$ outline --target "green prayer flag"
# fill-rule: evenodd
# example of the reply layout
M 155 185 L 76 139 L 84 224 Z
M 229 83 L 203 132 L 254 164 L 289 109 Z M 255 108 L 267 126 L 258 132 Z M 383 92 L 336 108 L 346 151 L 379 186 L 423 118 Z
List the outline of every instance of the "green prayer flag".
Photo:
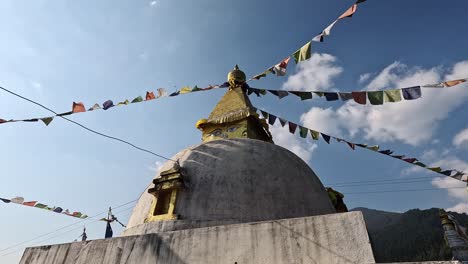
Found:
M 299 125 L 300 135 L 302 138 L 306 138 L 307 137 L 308 129 L 304 127 L 300 126 Z
M 387 102 L 397 102 L 401 101 L 401 94 L 400 89 L 393 89 L 391 90 L 385 90 L 384 93 L 384 101 Z
M 197 87 L 197 85 L 195 85 L 195 86 L 192 90 L 192 92 L 200 91 L 201 89 Z
M 47 205 L 39 203 L 37 203 L 34 207 L 40 208 L 43 209 L 47 208 Z
M 319 132 L 312 130 L 310 130 L 311 136 L 313 139 L 314 140 L 318 140 L 319 138 Z
M 384 101 L 383 96 L 383 91 L 371 91 L 367 92 L 367 93 L 369 101 L 372 105 L 382 105 Z
M 323 97 L 324 96 L 324 92 L 312 92 L 315 94 L 320 97 Z
M 130 102 L 132 103 L 136 103 L 144 101 L 142 100 L 144 99 L 140 96 L 139 96 L 135 98 Z
M 425 164 L 418 161 L 419 162 L 412 163 L 414 164 L 422 167 L 426 167 L 426 165 Z
M 443 170 L 439 167 L 432 167 L 427 169 L 437 172 L 441 172 Z
M 288 91 L 288 92 L 293 94 L 301 98 L 301 100 L 305 100 L 312 99 L 312 97 L 313 97 L 311 92 L 294 91 Z
M 377 145 L 372 146 L 366 147 L 369 149 L 374 151 L 378 151 L 379 150 L 379 146 Z
M 53 121 L 53 117 L 47 117 L 45 118 L 41 118 L 41 121 L 47 126 Z
M 296 64 L 299 62 L 309 59 L 311 56 L 311 41 L 310 41 L 291 55 L 294 57 Z

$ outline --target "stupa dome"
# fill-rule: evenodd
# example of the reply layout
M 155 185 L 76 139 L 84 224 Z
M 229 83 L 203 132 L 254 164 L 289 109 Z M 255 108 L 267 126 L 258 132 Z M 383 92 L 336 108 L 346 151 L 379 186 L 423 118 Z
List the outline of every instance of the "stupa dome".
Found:
M 155 205 L 157 200 L 165 200 L 147 192 L 156 189 L 154 184 L 150 184 L 141 196 L 134 209 L 123 235 L 132 235 L 228 224 L 252 222 L 301 217 L 335 213 L 327 193 L 317 176 L 303 160 L 287 149 L 265 141 L 245 138 L 208 141 L 186 149 L 175 155 L 172 159 L 178 161 L 180 168 L 171 161 L 165 163 L 155 179 L 158 184 L 167 184 L 165 178 L 161 178 L 161 172 L 168 171 L 177 172 L 168 177 L 169 181 L 178 180 L 177 193 L 165 199 L 173 199 L 171 205 L 172 218 L 158 220 L 156 211 L 161 209 Z

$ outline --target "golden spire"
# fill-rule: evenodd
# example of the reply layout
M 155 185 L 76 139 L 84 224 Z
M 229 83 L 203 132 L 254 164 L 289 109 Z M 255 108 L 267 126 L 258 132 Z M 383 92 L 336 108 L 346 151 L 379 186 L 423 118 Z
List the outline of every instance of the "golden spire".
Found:
M 229 88 L 225 95 L 220 100 L 211 113 L 208 119 L 202 119 L 197 122 L 196 127 L 202 131 L 202 139 L 204 142 L 218 139 L 231 138 L 249 138 L 272 142 L 272 138 L 268 129 L 268 125 L 264 119 L 261 119 L 254 109 L 246 93 L 246 74 L 236 65 L 234 69 L 228 73 L 227 80 L 229 84 Z

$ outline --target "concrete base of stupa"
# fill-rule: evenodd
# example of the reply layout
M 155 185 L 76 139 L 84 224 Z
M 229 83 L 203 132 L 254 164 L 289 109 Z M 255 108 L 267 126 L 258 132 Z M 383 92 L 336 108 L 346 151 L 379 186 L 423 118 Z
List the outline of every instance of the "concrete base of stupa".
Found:
M 152 264 L 156 263 L 173 264 L 188 264 L 194 263 L 213 264 L 224 263 L 228 264 L 263 263 L 273 264 L 310 263 L 375 263 L 364 220 L 361 212 L 344 213 L 260 222 L 216 226 L 130 236 L 125 236 L 99 240 L 35 247 L 26 249 L 20 263 L 25 264 L 64 264 L 119 263 Z M 426 262 L 430 263 L 459 263 L 457 262 Z
M 270 221 L 216 226 L 131 236 L 115 237 L 115 238 L 36 247 L 26 249 L 20 263 L 27 264 L 43 264 L 64 263 L 68 264 L 113 263 L 136 263 L 140 264 L 153 263 L 177 264 L 188 263 L 232 263 L 267 263 L 271 264 L 278 263 L 374 263 L 374 259 L 363 217 L 361 212 L 344 213 Z

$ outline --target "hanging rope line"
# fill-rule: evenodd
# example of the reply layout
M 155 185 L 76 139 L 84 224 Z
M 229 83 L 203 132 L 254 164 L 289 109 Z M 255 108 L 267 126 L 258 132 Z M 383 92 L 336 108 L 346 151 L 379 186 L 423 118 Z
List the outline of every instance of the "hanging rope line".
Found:
M 64 226 L 47 233 L 40 235 L 28 240 L 12 245 L 2 249 L 0 249 L 0 253 L 10 249 L 20 246 L 38 239 L 55 233 L 65 229 L 69 227 L 75 226 L 75 225 L 89 221 L 98 217 L 108 212 L 106 210 L 82 220 Z M 133 200 L 120 205 L 115 206 L 114 209 L 120 208 L 135 202 L 140 198 Z M 99 219 L 94 220 L 96 221 L 94 221 L 90 223 L 98 222 L 101 220 Z M 11 252 L 7 254 L 11 254 L 13 252 Z M 133 208 L 132 206 L 130 209 Z M 80 228 L 82 227 L 77 227 Z M 52 238 L 47 238 L 50 239 Z M 6 255 L 1 255 L 4 256 Z
M 421 85 L 404 88 L 389 89 L 376 91 L 363 91 L 341 92 L 306 91 L 305 91 L 262 89 L 249 87 L 246 88 L 248 95 L 255 94 L 259 97 L 262 95 L 266 95 L 268 92 L 276 96 L 280 99 L 292 94 L 298 97 L 302 100 L 308 100 L 313 98 L 313 94 L 320 97 L 325 97 L 326 101 L 338 101 L 336 100 L 347 101 L 353 99 L 357 104 L 366 105 L 367 101 L 372 105 L 381 105 L 390 102 L 399 102 L 403 100 L 414 100 L 422 97 L 422 88 L 446 88 L 455 86 L 467 82 L 468 78 L 464 78 L 462 79 L 445 81 L 437 84 L 431 84 Z
M 278 76 L 282 76 L 286 75 L 286 69 L 288 64 L 291 57 L 293 57 L 296 63 L 296 64 L 302 61 L 307 60 L 311 57 L 311 51 L 312 41 L 317 42 L 323 42 L 325 37 L 330 35 L 331 30 L 338 21 L 342 19 L 352 17 L 357 10 L 358 5 L 366 1 L 367 0 L 358 0 L 350 7 L 328 26 L 319 34 L 300 48 L 290 55 L 275 65 L 270 67 L 261 73 L 251 77 L 248 81 L 254 80 L 258 80 L 263 77 L 271 73 L 272 73 Z
M 270 125 L 274 125 L 278 118 L 282 127 L 288 124 L 289 132 L 294 135 L 298 127 L 299 129 L 299 134 L 301 138 L 307 138 L 309 132 L 313 140 L 319 140 L 320 135 L 324 141 L 328 144 L 330 144 L 330 139 L 333 138 L 338 142 L 342 142 L 347 144 L 354 151 L 356 146 L 362 148 L 394 158 L 408 163 L 440 174 L 460 181 L 467 182 L 468 187 L 468 174 L 454 169 L 443 170 L 439 167 L 430 167 L 425 164 L 421 162 L 416 158 L 410 157 L 406 157 L 403 155 L 394 155 L 392 150 L 387 149 L 382 151 L 378 145 L 370 145 L 358 143 L 354 143 L 350 141 L 340 138 L 328 135 L 322 132 L 317 131 L 309 128 L 304 127 L 273 114 L 267 112 L 263 110 L 260 110 L 261 115 L 267 120 Z
M 18 119 L 11 119 L 7 120 L 3 119 L 0 119 L 0 124 L 18 122 L 37 122 L 40 120 L 47 126 L 53 121 L 55 117 L 61 117 L 65 119 L 64 116 L 80 113 L 99 110 L 100 109 L 107 110 L 114 107 L 119 106 L 124 106 L 137 103 L 145 102 L 164 97 L 171 97 L 176 96 L 180 94 L 184 94 L 201 91 L 206 91 L 218 88 L 224 88 L 229 86 L 225 83 L 221 85 L 211 85 L 205 88 L 200 88 L 196 86 L 192 88 L 187 86 L 182 88 L 182 89 L 168 95 L 164 88 L 159 88 L 157 97 L 153 92 L 147 92 L 144 100 L 140 95 L 131 101 L 131 102 L 127 99 L 115 105 L 112 100 L 108 100 L 103 103 L 102 107 L 97 103 L 87 110 L 82 102 L 73 102 L 72 107 L 72 111 L 62 113 L 58 113 L 50 109 L 46 108 L 42 105 L 38 104 L 39 105 L 55 114 L 54 116 L 50 116 L 38 118 Z M 0 88 L 17 96 L 20 96 L 2 87 Z M 28 99 L 21 96 L 20 97 L 31 102 L 32 101 Z
M 134 144 L 122 139 L 105 134 L 92 129 L 85 126 L 73 120 L 67 118 L 59 114 L 53 110 L 37 102 L 20 95 L 7 89 L 3 87 L 0 87 L 3 90 L 22 99 L 32 103 L 41 107 L 53 113 L 61 118 L 66 120 L 67 121 L 79 126 L 84 129 L 89 131 L 100 136 L 108 138 L 117 141 L 121 142 L 130 146 L 136 149 L 153 155 L 163 159 L 175 162 L 178 162 L 176 161 L 146 149 L 139 147 Z
M 451 189 L 463 189 L 466 187 L 450 187 L 444 188 L 440 187 L 442 188 L 436 188 L 418 189 L 412 189 L 394 190 L 388 190 L 378 191 L 352 192 L 348 192 L 350 193 L 345 192 L 344 194 L 348 195 L 355 194 L 371 194 L 386 193 L 405 192 L 424 191 L 433 191 Z

